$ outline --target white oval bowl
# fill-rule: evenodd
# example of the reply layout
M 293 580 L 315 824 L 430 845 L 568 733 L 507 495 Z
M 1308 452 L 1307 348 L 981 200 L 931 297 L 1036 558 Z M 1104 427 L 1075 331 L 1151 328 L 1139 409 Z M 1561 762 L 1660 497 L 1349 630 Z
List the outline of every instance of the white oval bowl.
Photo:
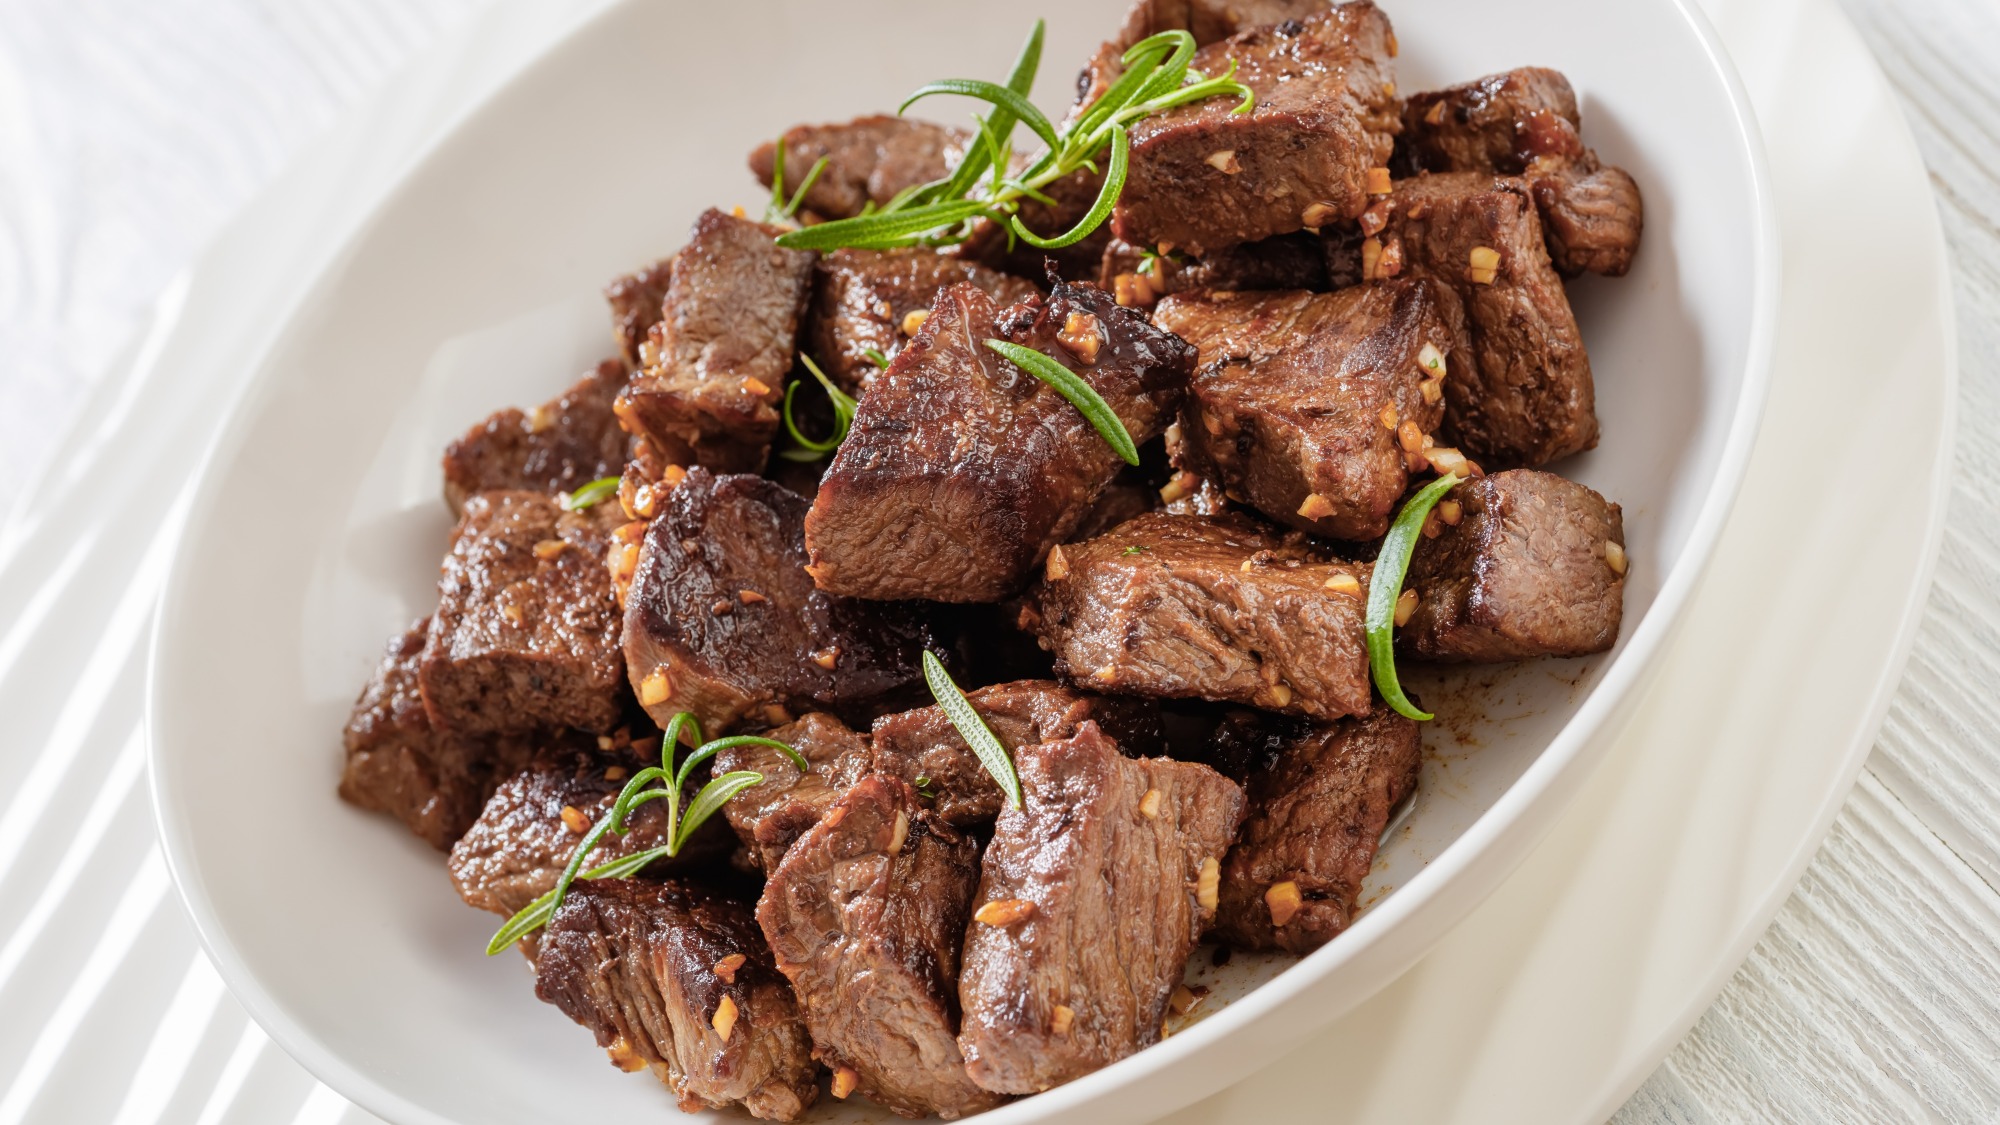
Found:
M 610 277 L 677 248 L 692 217 L 709 204 L 762 206 L 743 154 L 790 124 L 882 110 L 931 77 L 1003 74 L 1030 17 L 995 6 L 876 0 L 834 6 L 794 0 L 770 4 L 621 4 L 559 42 L 433 149 L 346 247 L 284 327 L 210 453 L 158 619 L 148 696 L 149 762 L 162 843 L 177 884 L 220 973 L 260 1024 L 317 1077 L 385 1119 L 406 1125 L 635 1119 L 671 1110 L 658 1084 L 612 1070 L 582 1030 L 536 999 L 521 960 L 480 955 L 496 919 L 458 903 L 436 854 L 393 823 L 338 802 L 339 727 L 387 637 L 430 609 L 448 522 L 436 462 L 444 443 L 497 407 L 543 401 L 611 347 L 598 289 Z M 1596 370 L 1603 448 L 1558 467 L 1624 505 L 1631 566 L 1622 639 L 1606 657 L 1409 677 L 1441 714 L 1428 731 L 1420 804 L 1377 860 L 1366 910 L 1349 931 L 1305 960 L 1243 957 L 1201 976 L 1216 992 L 1190 1024 L 1160 1044 L 1082 1080 L 989 1113 L 989 1121 L 1143 1121 L 1241 1078 L 1404 972 L 1539 841 L 1630 707 L 1711 551 L 1744 471 L 1763 401 L 1778 285 L 1775 222 L 1749 101 L 1703 19 L 1685 2 L 1412 0 L 1389 6 L 1400 38 L 1399 84 L 1414 91 L 1528 63 L 1563 69 L 1583 100 L 1586 141 L 1634 174 L 1646 195 L 1646 243 L 1627 279 L 1583 279 L 1570 288 Z M 1119 21 L 1125 0 L 1084 0 L 1052 11 L 1039 100 L 1060 107 L 1070 71 Z M 886 1119 L 866 1104 L 824 1103 L 815 1121 Z

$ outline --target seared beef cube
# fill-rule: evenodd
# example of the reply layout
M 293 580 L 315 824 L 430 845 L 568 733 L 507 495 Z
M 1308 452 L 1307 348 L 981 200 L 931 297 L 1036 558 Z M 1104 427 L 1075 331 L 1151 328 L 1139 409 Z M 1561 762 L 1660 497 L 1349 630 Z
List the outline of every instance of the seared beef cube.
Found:
M 1543 656 L 1579 656 L 1606 651 L 1615 643 L 1620 628 L 1626 563 L 1620 508 L 1587 487 L 1550 473 L 1522 470 L 1499 473 L 1461 485 L 1447 497 L 1461 505 L 1457 524 L 1442 523 L 1438 538 L 1418 541 L 1405 584 L 1419 595 L 1417 610 L 1397 632 L 1398 646 L 1409 655 L 1437 661 L 1500 662 Z
M 986 347 L 996 337 L 1041 351 L 1067 367 L 1102 396 L 1137 444 L 1161 434 L 1180 404 L 1195 352 L 1093 286 L 1058 283 L 1047 301 L 1001 309 L 990 295 L 969 283 L 943 289 L 923 326 L 861 402 L 849 436 L 836 454 L 806 521 L 806 540 L 818 586 L 832 593 L 865 598 L 919 598 L 948 602 L 993 601 L 1018 591 L 1051 546 L 1066 538 L 1117 473 L 1122 461 L 1086 418 L 1056 390 Z
M 1644 210 L 1638 185 L 1627 172 L 1615 166 L 1595 166 L 1595 158 L 1529 177 L 1543 223 L 1546 244 L 1556 269 L 1570 277 L 1586 272 L 1620 277 L 1627 272 L 1640 240 Z
M 1107 248 L 1099 264 L 1100 285 L 1116 294 L 1127 305 L 1149 305 L 1163 295 L 1201 288 L 1232 291 L 1304 289 L 1323 292 L 1330 288 L 1326 255 L 1319 239 L 1303 231 L 1212 251 L 1196 259 L 1174 255 L 1150 257 L 1140 248 L 1115 239 Z
M 617 513 L 603 509 L 563 512 L 553 494 L 505 490 L 470 497 L 441 568 L 439 608 L 433 618 L 418 674 L 426 711 L 436 727 L 467 736 L 570 727 L 603 733 L 618 724 L 628 697 L 619 646 L 619 615 L 604 557 L 608 541 L 606 525 Z
M 1003 1100 L 971 1083 L 954 1037 L 959 1023 L 957 996 L 960 951 L 978 870 L 978 845 L 921 808 L 915 792 L 898 780 L 868 776 L 847 791 L 820 822 L 797 841 L 767 883 L 756 914 L 779 968 L 792 980 L 813 1039 L 815 1057 L 836 1070 L 836 1089 L 852 1089 L 904 1116 L 938 1115 L 948 1119 L 993 1107 Z
M 346 759 L 338 794 L 357 807 L 394 815 L 420 838 L 443 851 L 470 827 L 495 784 L 525 761 L 530 743 L 514 738 L 461 737 L 436 730 L 425 713 L 418 685 L 418 669 L 430 623 L 426 618 L 390 642 L 383 659 L 358 698 L 344 732 Z
M 1444 89 L 1410 95 L 1404 107 L 1399 151 L 1410 172 L 1480 171 L 1508 175 L 1521 175 L 1538 161 L 1579 159 L 1587 151 L 1580 138 L 1578 105 L 1571 85 L 1558 70 L 1527 66 Z
M 501 783 L 474 824 L 452 849 L 447 868 L 461 897 L 468 905 L 509 917 L 553 888 L 583 834 L 607 812 L 632 774 L 657 760 L 657 737 L 648 741 L 640 753 L 631 744 L 601 752 L 597 738 L 571 735 L 542 751 L 528 767 Z M 587 860 L 585 869 L 666 844 L 664 803 L 656 801 L 641 805 L 628 820 L 629 833 L 605 835 Z M 718 860 L 732 847 L 728 833 L 712 822 L 699 829 L 676 856 L 660 860 L 647 869 L 651 876 L 684 871 Z
M 811 1057 L 811 1044 L 790 987 L 775 968 L 749 907 L 684 883 L 609 879 L 574 883 L 543 935 L 537 966 L 536 994 L 590 1030 L 620 1070 L 650 1067 L 688 1113 L 739 1104 L 755 1118 L 794 1121 L 818 1098 L 817 1068 Z
M 636 369 L 642 365 L 640 350 L 654 325 L 660 322 L 671 278 L 672 258 L 660 260 L 630 274 L 620 276 L 605 288 L 604 294 L 611 311 L 614 336 L 626 366 Z
M 1157 309 L 1154 322 L 1196 345 L 1200 359 L 1181 418 L 1179 461 L 1277 521 L 1337 539 L 1373 539 L 1385 534 L 1413 467 L 1424 467 L 1423 442 L 1437 430 L 1444 412 L 1439 381 L 1450 355 L 1465 363 L 1460 307 L 1451 291 L 1431 281 L 1374 283 L 1328 294 L 1287 291 L 1266 294 L 1201 292 L 1168 298 Z M 1438 368 L 1436 377 L 1424 366 L 1426 357 Z
M 1392 812 L 1415 788 L 1422 758 L 1419 724 L 1384 708 L 1369 717 L 1316 727 L 1286 745 L 1274 764 L 1256 772 L 1246 786 L 1249 811 L 1236 843 L 1223 863 L 1215 939 L 1237 949 L 1311 952 L 1344 930 L 1353 918 L 1357 900 Z
M 1161 758 L 1129 759 L 1092 723 L 1083 723 L 1073 738 L 1037 746 L 1019 760 L 1025 807 L 1002 809 L 985 855 L 959 990 L 965 1023 L 959 1039 L 972 1080 L 990 1090 L 1027 1095 L 1072 1081 L 1158 1041 L 1168 1003 L 1199 935 L 1215 914 L 1218 865 L 1243 815 L 1240 787 L 1205 766 Z
M 1255 92 L 1256 108 L 1239 116 L 1235 98 L 1219 97 L 1168 110 L 1132 127 L 1129 177 L 1113 217 L 1116 237 L 1140 246 L 1170 245 L 1197 253 L 1354 218 L 1367 206 L 1367 171 L 1387 164 L 1400 125 L 1393 88 L 1390 23 L 1369 0 L 1352 0 L 1314 15 L 1240 33 L 1196 51 L 1191 67 L 1214 76 L 1236 61 L 1236 78 Z
M 622 429 L 613 411 L 614 400 L 626 383 L 627 371 L 621 360 L 606 360 L 557 398 L 529 412 L 511 408 L 499 411 L 447 447 L 443 460 L 445 498 L 454 515 L 461 513 L 466 499 L 474 493 L 503 490 L 570 492 L 598 478 L 621 475 L 631 455 L 632 440 Z
M 1470 456 L 1502 466 L 1535 466 L 1594 447 L 1599 436 L 1588 355 L 1561 281 L 1549 261 L 1535 208 L 1522 181 L 1470 173 L 1426 174 L 1398 183 L 1387 210 L 1384 247 L 1397 243 L 1410 276 L 1431 278 L 1455 288 L 1463 305 L 1473 363 L 1452 363 L 1445 384 L 1445 433 Z
M 724 808 L 725 816 L 754 863 L 764 872 L 774 871 L 793 842 L 816 823 L 833 804 L 869 768 L 870 742 L 831 715 L 814 713 L 770 732 L 768 736 L 793 748 L 806 759 L 811 769 L 803 774 L 789 757 L 770 747 L 751 745 L 732 747 L 718 753 L 712 766 L 716 775 L 745 769 L 762 774 L 766 780 L 739 793 Z
M 807 571 L 802 527 L 808 503 L 769 480 L 745 475 L 716 476 L 696 468 L 658 501 L 659 512 L 646 531 L 625 612 L 625 663 L 641 703 L 663 728 L 680 711 L 693 712 L 711 734 L 740 725 L 776 726 L 807 710 L 824 710 L 862 718 L 919 690 L 921 652 L 930 637 L 918 607 L 834 598 L 816 588 Z
M 938 816 L 957 827 L 990 824 L 1005 799 L 996 783 L 938 705 L 933 705 L 876 720 L 872 733 L 872 772 L 906 780 L 926 796 L 934 794 Z M 1095 721 L 1132 753 L 1159 752 L 1163 747 L 1157 707 L 1145 701 L 1097 696 L 1071 690 L 1055 682 L 1030 680 L 993 685 L 967 693 L 971 704 L 1009 753 L 1018 754 L 1037 744 L 1072 737 L 1082 722 Z
M 777 406 L 790 370 L 815 255 L 776 246 L 774 229 L 711 209 L 696 221 L 689 244 L 674 257 L 661 320 L 650 328 L 643 358 L 648 362 L 619 400 L 620 415 L 671 463 L 703 465 L 716 471 L 753 472 L 761 470 L 780 421 Z
M 1055 654 L 1057 674 L 1070 682 L 1111 693 L 1235 702 L 1324 719 L 1369 712 L 1369 670 L 1364 644 L 1364 603 L 1370 566 L 1335 562 L 1294 537 L 1280 537 L 1238 517 L 1152 514 L 1127 522 L 1106 535 L 1053 553 L 1026 623 Z
M 1627 272 L 1640 239 L 1644 216 L 1637 184 L 1622 169 L 1601 165 L 1595 153 L 1581 141 L 1578 104 L 1565 76 L 1547 68 L 1520 68 L 1443 90 L 1413 95 L 1404 109 L 1403 162 L 1413 171 L 1494 173 L 1527 177 L 1541 213 L 1550 254 L 1558 271 L 1572 276 L 1586 271 L 1616 276 Z
M 817 264 L 811 314 L 813 350 L 824 371 L 850 393 L 859 396 L 872 384 L 881 369 L 867 354 L 870 349 L 893 358 L 908 337 L 902 327 L 911 313 L 929 310 L 941 286 L 970 281 L 1006 305 L 1038 296 L 1040 291 L 1029 281 L 996 272 L 969 260 L 942 255 L 933 250 L 914 248 L 884 251 L 842 249 L 826 255 Z
M 873 115 L 838 124 L 796 126 L 785 133 L 785 189 L 788 200 L 821 156 L 828 157 L 828 165 L 804 197 L 802 208 L 825 220 L 858 216 L 867 204 L 883 205 L 905 189 L 944 177 L 961 157 L 971 135 L 968 131 L 901 116 Z M 775 174 L 775 144 L 766 142 L 751 153 L 748 164 L 761 183 L 770 188 Z

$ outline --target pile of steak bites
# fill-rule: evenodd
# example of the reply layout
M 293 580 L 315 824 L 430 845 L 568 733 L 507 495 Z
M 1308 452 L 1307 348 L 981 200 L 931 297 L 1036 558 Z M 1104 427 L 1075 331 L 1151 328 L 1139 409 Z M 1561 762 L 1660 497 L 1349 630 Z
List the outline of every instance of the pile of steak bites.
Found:
M 457 516 L 432 613 L 392 641 L 347 724 L 343 798 L 393 816 L 441 851 L 466 903 L 508 917 L 545 893 L 629 777 L 659 757 L 662 727 L 687 711 L 711 734 L 763 733 L 796 749 L 807 768 L 766 745 L 732 746 L 701 769 L 762 774 L 677 851 L 630 878 L 578 881 L 526 950 L 539 996 L 587 1027 L 619 1068 L 653 1070 L 684 1109 L 736 1106 L 759 1118 L 796 1121 L 823 1095 L 866 1098 L 903 1116 L 961 1117 L 1075 1079 L 1159 1040 L 1195 947 L 1309 953 L 1349 926 L 1384 829 L 1419 779 L 1420 728 L 1374 695 L 1363 627 L 1375 556 L 1403 500 L 1435 473 L 1466 476 L 1424 523 L 1399 602 L 1396 649 L 1406 661 L 1498 662 L 1604 653 L 1618 638 L 1626 560 L 1619 506 L 1542 466 L 1596 446 L 1593 375 L 1563 278 L 1627 272 L 1641 233 L 1638 187 L 1582 143 L 1577 100 L 1561 73 L 1530 67 L 1407 98 L 1396 91 L 1390 20 L 1368 0 L 1142 0 L 1079 80 L 1080 108 L 1114 81 L 1124 48 L 1165 28 L 1191 32 L 1201 73 L 1234 72 L 1258 97 L 1248 114 L 1226 99 L 1180 106 L 1132 127 L 1129 180 L 1109 224 L 1050 257 L 984 229 L 950 248 L 816 253 L 778 246 L 781 228 L 715 209 L 700 216 L 682 249 L 607 288 L 617 352 L 545 406 L 493 414 L 444 451 L 444 497 Z M 949 171 L 973 139 L 967 131 L 878 115 L 786 133 L 790 166 L 827 165 L 802 200 L 804 223 L 851 217 Z M 788 460 L 782 410 L 804 354 L 859 403 L 847 437 L 823 462 Z M 1015 762 L 1023 800 L 1013 803 L 925 686 L 924 653 L 936 653 Z M 1042 351 L 1096 391 L 1142 451 L 1128 466 L 1068 398 L 986 345 L 999 339 Z M 1099 183 L 1085 170 L 1026 207 L 1037 229 L 1063 230 L 1087 210 Z M 595 845 L 591 865 L 661 845 L 669 828 L 659 802 Z M 768 187 L 779 159 L 767 144 L 749 162 Z

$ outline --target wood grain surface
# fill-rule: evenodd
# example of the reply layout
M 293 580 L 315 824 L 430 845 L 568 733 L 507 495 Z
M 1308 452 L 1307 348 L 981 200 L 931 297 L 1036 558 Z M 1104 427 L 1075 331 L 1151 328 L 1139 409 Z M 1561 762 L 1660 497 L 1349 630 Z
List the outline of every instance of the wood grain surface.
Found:
M 1863 778 L 1801 885 L 1715 1006 L 1616 1117 L 1617 1123 L 2000 1121 L 2000 692 L 2000 196 L 2000 5 L 1991 0 L 1842 0 L 1899 94 L 1929 168 L 1954 261 L 1962 372 L 1957 472 L 1936 585 L 1907 673 Z M 349 105 L 484 2 L 480 0 L 0 0 L 0 510 L 22 497 L 101 370 L 144 323 L 150 305 L 220 227 Z M 135 701 L 86 689 L 41 741 L 83 740 L 112 748 L 99 800 L 114 812 L 43 858 L 32 894 L 5 873 L 22 846 L 10 801 L 0 798 L 0 887 L 10 901 L 0 936 L 0 1125 L 39 1120 L 59 1100 L 65 1119 L 139 1123 L 370 1122 L 277 1051 L 220 986 L 179 913 L 146 824 Z M 143 619 L 149 593 L 134 591 L 101 615 L 108 632 Z M 0 754 L 0 783 L 12 794 L 36 782 L 28 763 Z M 91 854 L 145 857 L 114 873 L 85 871 Z M 138 669 L 90 662 L 105 684 L 131 683 Z M 129 1021 L 117 1009 L 144 994 L 159 1016 Z M 92 933 L 77 947 L 49 948 L 38 934 Z M 25 637 L 37 608 L 9 615 Z M 0 637 L 0 667 L 22 656 Z M 96 651 L 129 654 L 114 637 Z

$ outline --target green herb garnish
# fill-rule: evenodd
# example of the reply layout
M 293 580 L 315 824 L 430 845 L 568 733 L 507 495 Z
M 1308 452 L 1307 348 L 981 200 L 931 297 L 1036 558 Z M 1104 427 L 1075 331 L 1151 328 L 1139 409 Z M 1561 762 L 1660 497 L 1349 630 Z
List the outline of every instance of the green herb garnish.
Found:
M 1371 575 L 1365 620 L 1366 643 L 1375 685 L 1385 700 L 1396 712 L 1414 720 L 1427 721 L 1435 717 L 1411 704 L 1401 688 L 1394 664 L 1393 636 L 1396 606 L 1416 541 L 1431 510 L 1445 494 L 1466 478 L 1448 473 L 1431 482 L 1409 499 L 1396 517 L 1381 546 Z
M 559 495 L 558 503 L 563 510 L 573 512 L 587 509 L 617 494 L 621 478 L 617 476 L 608 476 L 593 480 L 569 493 Z
M 1133 545 L 1127 547 L 1120 554 L 1124 556 L 1132 556 L 1144 553 L 1150 549 L 1144 545 Z
M 863 350 L 864 356 L 879 368 L 886 369 L 890 364 L 889 358 L 880 350 L 870 347 Z
M 819 460 L 838 448 L 849 433 L 858 404 L 857 400 L 839 389 L 808 356 L 801 354 L 799 358 L 823 388 L 831 403 L 835 416 L 833 433 L 828 439 L 818 440 L 807 437 L 798 427 L 793 416 L 794 394 L 804 381 L 795 379 L 787 388 L 782 407 L 782 422 L 798 448 L 781 451 L 780 456 L 792 461 L 807 462 Z
M 1069 246 L 1089 235 L 1109 216 L 1125 184 L 1129 157 L 1129 127 L 1142 119 L 1178 106 L 1224 95 L 1240 99 L 1233 113 L 1245 113 L 1254 107 L 1254 93 L 1234 78 L 1236 62 L 1213 79 L 1188 68 L 1196 43 L 1187 31 L 1167 31 L 1142 39 L 1122 56 L 1123 73 L 1091 106 L 1060 131 L 1028 98 L 1040 57 L 1045 25 L 1038 19 L 1005 85 L 972 79 L 945 79 L 917 89 L 898 111 L 934 94 L 972 97 L 994 107 L 988 116 L 974 115 L 979 137 L 947 177 L 905 191 L 878 209 L 784 234 L 777 242 L 790 248 L 828 250 L 846 247 L 869 249 L 956 244 L 971 235 L 974 219 L 992 220 L 1008 231 L 1010 246 L 1016 238 L 1046 250 Z M 1109 152 L 1103 185 L 1087 215 L 1068 231 L 1044 237 L 1028 229 L 1017 215 L 1023 200 L 1049 201 L 1043 189 L 1081 169 L 1098 170 L 1097 160 Z M 1011 174 L 1014 128 L 1023 123 L 1046 147 L 1019 175 Z
M 722 750 L 741 745 L 762 745 L 783 751 L 803 773 L 810 765 L 794 748 L 776 740 L 754 736 L 734 736 L 703 742 L 699 724 L 691 713 L 680 712 L 668 724 L 663 739 L 660 766 L 643 768 L 628 781 L 611 807 L 579 841 L 555 887 L 509 918 L 492 938 L 486 950 L 489 955 L 498 954 L 551 920 L 575 879 L 615 878 L 635 874 L 656 860 L 677 855 L 696 830 L 738 793 L 765 780 L 762 774 L 752 771 L 735 771 L 712 778 L 682 809 L 681 794 L 693 769 Z M 666 844 L 581 871 L 584 860 L 607 833 L 627 834 L 629 816 L 646 802 L 667 798 Z M 699 745 L 675 768 L 675 750 L 685 732 Z
M 1008 751 L 975 710 L 934 653 L 926 649 L 922 662 L 926 681 L 936 701 L 959 734 L 967 743 L 1006 796 L 1012 807 L 1019 809 L 1023 807 L 1022 789 L 1014 764 Z
M 775 142 L 772 194 L 765 211 L 765 222 L 774 225 L 793 221 L 805 195 L 824 171 L 829 162 L 829 157 L 823 155 L 815 163 L 788 201 L 785 192 L 785 143 L 782 137 Z
M 1079 410 L 1117 454 L 1127 463 L 1135 466 L 1140 463 L 1134 442 L 1120 419 L 1100 395 L 1074 372 L 1040 351 L 999 339 L 988 339 L 985 343 L 987 347 L 1048 384 Z

